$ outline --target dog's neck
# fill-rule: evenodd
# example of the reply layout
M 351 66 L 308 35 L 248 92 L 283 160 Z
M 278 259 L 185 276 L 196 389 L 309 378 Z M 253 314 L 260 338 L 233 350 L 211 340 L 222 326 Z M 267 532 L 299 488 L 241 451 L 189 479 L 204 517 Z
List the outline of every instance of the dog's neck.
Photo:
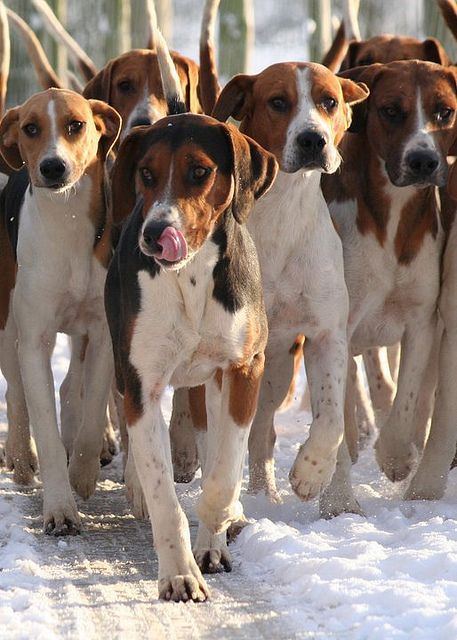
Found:
M 321 173 L 315 169 L 311 171 L 298 171 L 291 174 L 280 171 L 271 189 L 255 206 L 248 221 L 248 228 L 253 238 L 260 255 L 271 246 L 274 239 L 284 245 L 294 246 L 303 242 L 304 236 L 311 233 L 322 222 L 322 216 L 329 217 L 328 210 L 322 195 L 320 184 Z

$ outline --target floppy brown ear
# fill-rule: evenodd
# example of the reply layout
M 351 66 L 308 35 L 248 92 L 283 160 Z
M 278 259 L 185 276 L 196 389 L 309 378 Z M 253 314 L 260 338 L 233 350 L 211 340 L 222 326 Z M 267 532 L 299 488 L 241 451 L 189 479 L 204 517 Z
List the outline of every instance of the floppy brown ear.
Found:
M 202 113 L 202 106 L 201 106 L 198 94 L 199 72 L 198 65 L 192 60 L 173 52 L 172 57 L 178 72 L 183 88 L 185 91 L 185 102 L 188 110 L 193 113 Z
M 451 63 L 450 62 L 446 52 L 440 42 L 436 38 L 430 37 L 423 41 L 424 55 L 425 55 L 424 59 L 428 61 L 435 62 L 442 65 L 447 66 Z
M 354 67 L 356 63 L 356 58 L 360 48 L 361 42 L 357 41 L 353 41 L 349 44 L 347 52 L 340 66 L 340 72 L 350 69 Z
M 249 112 L 250 97 L 252 89 L 256 76 L 252 76 L 240 74 L 235 76 L 227 83 L 220 94 L 213 111 L 212 116 L 221 122 L 225 122 L 229 116 L 241 121 Z
M 237 128 L 232 125 L 224 125 L 231 143 L 233 158 L 233 172 L 235 183 L 232 205 L 232 213 L 239 224 L 245 223 L 255 203 L 271 186 L 277 174 L 278 166 L 275 156 L 264 149 L 257 143 L 247 136 L 239 132 Z
M 132 131 L 122 142 L 119 148 L 118 152 L 111 175 L 112 211 L 114 224 L 119 224 L 130 214 L 134 207 L 136 200 L 136 194 L 135 175 L 137 163 L 143 154 L 150 127 L 151 126 L 142 126 L 140 127 L 135 127 Z
M 85 86 L 82 95 L 87 99 L 92 99 L 101 100 L 108 103 L 110 102 L 111 84 L 111 77 L 115 61 L 112 60 L 89 81 Z
M 364 131 L 366 123 L 368 107 L 367 99 L 375 84 L 379 77 L 384 65 L 377 63 L 376 64 L 356 67 L 349 69 L 338 75 L 341 79 L 348 79 L 354 81 L 365 96 L 361 99 L 353 103 L 352 116 L 352 121 L 348 131 L 354 133 L 359 133 Z
M 18 144 L 19 128 L 19 107 L 16 107 L 7 111 L 0 123 L 0 151 L 3 157 L 10 167 L 16 170 L 20 169 L 23 166 L 24 162 L 20 152 Z
M 99 151 L 102 159 L 105 159 L 115 143 L 119 135 L 122 124 L 122 119 L 117 111 L 103 101 L 90 99 L 89 103 L 91 107 L 94 119 L 95 126 L 101 135 L 99 142 Z

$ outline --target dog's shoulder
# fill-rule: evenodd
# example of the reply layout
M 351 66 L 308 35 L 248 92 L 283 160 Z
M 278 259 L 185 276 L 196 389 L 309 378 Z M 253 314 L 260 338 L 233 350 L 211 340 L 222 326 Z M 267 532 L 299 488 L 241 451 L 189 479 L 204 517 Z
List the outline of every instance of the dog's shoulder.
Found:
M 214 232 L 211 240 L 219 247 L 219 256 L 213 270 L 214 285 L 213 296 L 228 312 L 234 313 L 239 309 L 247 305 L 257 306 L 262 304 L 261 280 L 257 254 L 254 243 L 245 225 L 238 224 L 228 210 L 223 219 Z

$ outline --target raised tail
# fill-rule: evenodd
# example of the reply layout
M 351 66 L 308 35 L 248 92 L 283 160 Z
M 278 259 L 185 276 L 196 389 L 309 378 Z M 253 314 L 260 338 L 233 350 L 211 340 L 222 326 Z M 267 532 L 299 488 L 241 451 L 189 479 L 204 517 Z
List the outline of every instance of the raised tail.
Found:
M 31 0 L 43 19 L 47 30 L 54 38 L 61 42 L 68 52 L 75 65 L 80 71 L 86 82 L 90 81 L 97 73 L 97 68 L 95 64 L 89 56 L 84 51 L 65 29 L 53 12 L 45 0 Z
M 457 41 L 457 5 L 455 0 L 438 0 L 438 4 L 445 22 L 447 26 Z
M 167 110 L 169 115 L 173 115 L 187 112 L 187 108 L 185 102 L 179 77 L 165 40 L 161 33 L 158 29 L 154 29 L 153 35 L 162 82 L 164 95 L 167 102 Z
M 20 16 L 10 9 L 6 9 L 8 18 L 23 40 L 29 57 L 34 67 L 40 86 L 45 90 L 49 88 L 65 88 L 65 85 L 57 75 L 52 67 L 40 42 L 33 31 L 25 21 Z
M 199 83 L 199 97 L 205 114 L 211 114 L 217 101 L 221 88 L 219 83 L 214 42 L 215 42 L 215 33 L 217 14 L 220 2 L 220 0 L 206 0 L 202 17 L 200 37 L 200 60 Z
M 146 11 L 148 23 L 148 31 L 147 48 L 152 50 L 156 50 L 155 35 L 158 28 L 157 15 L 154 0 L 146 0 Z
M 7 84 L 10 66 L 10 38 L 7 14 L 5 6 L 3 2 L 0 2 L 0 115 L 2 116 L 5 110 Z

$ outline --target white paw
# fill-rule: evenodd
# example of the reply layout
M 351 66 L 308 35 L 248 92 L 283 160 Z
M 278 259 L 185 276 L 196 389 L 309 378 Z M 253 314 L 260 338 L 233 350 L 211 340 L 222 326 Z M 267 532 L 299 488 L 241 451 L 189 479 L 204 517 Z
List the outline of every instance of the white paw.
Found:
M 330 483 L 336 467 L 336 453 L 325 456 L 314 450 L 308 442 L 301 446 L 289 474 L 289 478 L 292 488 L 298 497 L 303 500 L 309 500 L 319 495 L 321 491 L 327 487 Z
M 13 479 L 16 484 L 21 485 L 30 485 L 35 483 L 35 475 L 38 468 L 38 460 L 35 445 L 33 438 L 29 438 L 27 442 L 20 445 L 16 446 L 8 440 L 5 447 L 6 465 L 9 470 L 13 472 Z
M 409 486 L 404 495 L 404 500 L 440 500 L 444 495 L 446 489 L 448 474 L 444 473 L 441 475 L 435 475 L 423 478 L 419 472 L 420 467 L 417 474 L 413 477 Z
M 143 520 L 148 519 L 149 515 L 145 498 L 137 473 L 135 465 L 132 456 L 128 454 L 124 477 L 125 479 L 127 499 L 133 514 L 136 519 Z
M 391 482 L 398 482 L 407 478 L 411 471 L 416 465 L 418 457 L 417 449 L 414 443 L 401 441 L 392 437 L 391 433 L 384 429 L 380 434 L 375 444 L 376 459 L 380 468 Z
M 278 504 L 282 503 L 282 499 L 279 494 L 276 487 L 274 467 L 274 462 L 272 461 L 264 464 L 264 465 L 251 463 L 249 471 L 249 483 L 247 492 L 253 494 L 264 493 L 270 502 L 274 504 Z
M 78 495 L 87 500 L 95 491 L 100 468 L 100 461 L 98 455 L 89 457 L 79 454 L 75 450 L 72 455 L 70 460 L 68 472 L 71 485 Z
M 345 491 L 339 491 L 323 492 L 319 501 L 319 506 L 320 516 L 325 519 L 330 519 L 338 516 L 344 513 L 350 513 L 362 516 L 366 516 L 360 505 L 354 496 L 351 490 Z
M 223 509 L 207 500 L 204 489 L 203 493 L 197 504 L 197 513 L 200 519 L 211 533 L 216 534 L 224 532 L 234 520 L 239 520 L 243 515 L 243 509 L 240 501 L 235 501 Z
M 66 494 L 52 498 L 48 498 L 44 497 L 43 511 L 44 525 L 44 530 L 46 534 L 56 536 L 75 535 L 81 532 L 81 522 L 74 498 L 71 494 L 70 488 Z
M 159 581 L 159 598 L 165 600 L 170 600 L 176 602 L 186 602 L 190 601 L 199 602 L 204 602 L 209 596 L 209 590 L 203 577 L 198 578 L 191 574 L 184 574 L 162 577 Z
M 213 573 L 230 572 L 232 569 L 232 562 L 230 553 L 227 546 L 226 537 L 225 533 L 214 535 L 207 531 L 205 527 L 200 524 L 197 535 L 193 551 L 196 562 L 202 573 Z

